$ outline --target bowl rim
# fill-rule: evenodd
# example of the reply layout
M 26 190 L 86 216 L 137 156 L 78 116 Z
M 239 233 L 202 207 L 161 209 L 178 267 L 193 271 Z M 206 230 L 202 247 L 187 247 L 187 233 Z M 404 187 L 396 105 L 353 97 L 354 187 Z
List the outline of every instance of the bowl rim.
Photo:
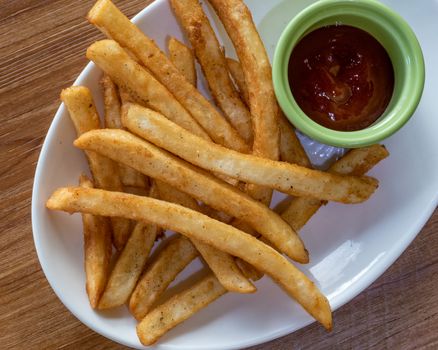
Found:
M 401 16 L 385 5 L 375 0 L 319 0 L 301 11 L 287 24 L 278 41 L 274 54 L 272 74 L 275 93 L 280 106 L 289 121 L 305 134 L 319 142 L 338 147 L 354 148 L 368 146 L 378 142 L 390 136 L 401 128 L 410 118 L 415 111 L 420 101 L 424 87 L 425 79 L 425 67 L 423 54 L 416 35 L 408 24 Z M 408 82 L 409 86 L 405 83 L 401 89 L 404 94 L 403 98 L 395 102 L 390 110 L 386 110 L 383 118 L 366 128 L 356 131 L 338 131 L 323 126 L 314 121 L 303 112 L 296 102 L 290 90 L 287 71 L 289 59 L 294 46 L 311 27 L 332 16 L 332 11 L 340 7 L 344 5 L 345 14 L 368 19 L 377 23 L 378 20 L 367 15 L 368 11 L 378 13 L 380 18 L 384 19 L 386 24 L 397 30 L 397 34 L 402 34 L 405 40 L 398 40 L 405 44 L 402 49 L 410 54 L 403 62 L 409 77 Z M 289 39 L 296 34 L 298 27 L 301 34 L 295 41 Z

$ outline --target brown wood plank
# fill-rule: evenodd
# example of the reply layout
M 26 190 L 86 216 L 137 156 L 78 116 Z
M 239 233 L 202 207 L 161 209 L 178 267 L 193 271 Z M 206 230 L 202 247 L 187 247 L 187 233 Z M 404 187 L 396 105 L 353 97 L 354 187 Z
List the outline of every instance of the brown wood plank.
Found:
M 36 162 L 45 135 L 59 103 L 59 90 L 71 84 L 86 64 L 85 48 L 103 35 L 86 23 L 84 16 L 94 1 L 52 0 L 2 0 L 0 7 L 0 173 L 0 205 L 2 233 L 0 237 L 0 349 L 122 349 L 123 347 L 95 333 L 82 324 L 62 305 L 49 286 L 38 263 L 32 237 L 30 213 L 31 192 Z M 313 325 L 283 338 L 251 348 L 255 350 L 276 349 L 438 349 L 438 234 L 438 210 L 413 243 L 391 268 L 369 288 L 334 314 L 335 328 L 329 335 L 319 325 Z M 125 1 L 115 2 L 131 17 L 151 1 L 130 0 Z

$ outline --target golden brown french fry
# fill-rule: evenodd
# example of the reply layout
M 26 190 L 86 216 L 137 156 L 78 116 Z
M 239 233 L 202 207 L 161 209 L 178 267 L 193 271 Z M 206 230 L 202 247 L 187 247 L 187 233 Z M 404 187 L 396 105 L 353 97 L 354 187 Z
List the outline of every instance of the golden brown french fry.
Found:
M 93 98 L 89 89 L 82 86 L 73 86 L 61 91 L 61 98 L 68 110 L 76 130 L 78 136 L 90 130 L 100 129 L 100 122 Z M 119 176 L 117 164 L 110 159 L 101 156 L 93 152 L 85 151 L 93 179 L 97 188 L 105 189 L 115 191 L 123 191 L 123 187 Z M 128 238 L 130 233 L 130 221 L 119 218 L 112 218 L 111 222 L 114 239 L 113 242 L 117 249 L 122 249 Z
M 214 276 L 210 274 L 194 285 L 180 293 L 175 295 L 164 303 L 160 305 L 147 314 L 137 326 L 137 334 L 140 340 L 143 345 L 151 345 L 156 342 L 159 338 L 171 329 L 178 325 L 209 304 L 221 296 L 226 293 L 226 289 L 220 284 Z
M 137 222 L 135 227 L 120 255 L 117 260 L 109 278 L 107 285 L 98 305 L 98 309 L 106 309 L 116 307 L 122 305 L 127 302 L 146 264 L 150 251 L 152 248 L 158 232 L 157 225 L 148 224 L 141 222 Z
M 191 239 L 192 242 L 210 268 L 214 273 L 222 285 L 229 291 L 241 293 L 252 293 L 256 291 L 255 287 L 244 275 L 239 268 L 232 256 L 222 251 L 203 243 L 196 239 Z M 159 198 L 166 201 L 180 205 L 199 212 L 203 212 L 203 211 L 195 200 L 186 194 L 177 190 L 165 183 L 156 180 L 157 187 L 159 194 Z
M 295 133 L 293 126 L 288 121 L 280 109 L 279 115 L 280 141 L 280 160 L 291 163 L 307 167 L 312 167 L 306 153 Z M 242 68 L 239 62 L 233 59 L 227 58 L 227 63 L 230 74 L 238 87 L 244 101 L 249 105 L 249 98 Z
M 80 148 L 95 151 L 114 160 L 125 164 L 155 179 L 161 180 L 218 210 L 248 222 L 256 231 L 263 235 L 279 249 L 293 259 L 300 262 L 308 262 L 308 254 L 297 234 L 279 216 L 264 205 L 256 201 L 244 193 L 207 173 L 139 138 L 125 131 L 108 129 L 104 130 L 95 130 L 81 136 L 75 141 L 75 145 Z
M 210 218 L 200 213 L 178 205 L 146 197 L 117 192 L 76 187 L 77 188 L 61 188 L 55 191 L 46 203 L 47 208 L 54 210 L 62 210 L 70 213 L 75 212 L 85 212 L 95 215 L 123 217 L 129 219 L 149 222 L 163 228 L 178 232 L 190 239 L 196 239 L 246 261 L 258 269 L 271 276 L 290 296 L 298 301 L 304 308 L 308 312 L 326 328 L 331 330 L 332 324 L 331 311 L 328 301 L 307 277 L 278 252 L 254 237 L 233 227 Z
M 193 86 L 197 87 L 197 80 L 194 55 L 192 50 L 182 43 L 175 38 L 171 36 L 168 41 L 168 45 L 169 57 L 170 60 L 178 70 Z
M 110 0 L 98 0 L 88 14 L 88 20 L 102 31 L 104 34 L 118 42 L 124 47 L 130 50 L 141 62 L 175 97 L 202 127 L 214 141 L 230 148 L 244 152 L 249 151 L 249 148 L 237 132 L 193 85 L 191 85 L 153 41 L 149 38 L 124 15 L 119 10 Z
M 279 115 L 280 139 L 280 159 L 285 162 L 299 165 L 305 167 L 311 168 L 311 164 L 309 159 L 297 136 L 296 136 L 294 128 L 290 122 L 286 118 L 282 111 Z
M 120 114 L 121 105 L 120 101 L 117 87 L 108 75 L 104 74 L 100 81 L 103 93 L 104 101 L 104 124 L 106 128 L 111 128 L 122 129 L 121 119 Z
M 224 26 L 235 48 L 243 69 L 249 95 L 249 104 L 252 120 L 254 136 L 253 153 L 257 156 L 275 160 L 279 160 L 279 148 L 280 136 L 278 124 L 279 110 L 272 83 L 271 66 L 265 48 L 254 23 L 250 12 L 242 0 L 209 0 L 211 4 Z M 251 184 L 247 188 L 248 194 L 267 205 L 271 203 L 272 190 Z
M 117 42 L 110 40 L 104 40 L 93 43 L 87 50 L 87 58 L 91 60 L 100 68 L 111 77 L 117 85 L 125 89 L 138 98 L 145 104 L 158 111 L 167 117 L 191 132 L 204 138 L 208 138 L 208 136 L 202 128 L 164 86 L 159 82 L 143 67 L 132 59 L 120 46 Z
M 119 97 L 118 88 L 107 74 L 104 74 L 100 82 L 102 87 L 104 99 L 104 124 L 106 128 L 122 129 L 121 118 L 121 105 Z M 125 166 L 119 163 L 119 172 L 121 181 L 124 186 L 137 187 L 147 187 L 147 179 L 140 173 L 131 168 Z
M 109 268 L 111 258 L 112 248 L 110 220 L 108 218 L 84 213 L 82 216 L 84 239 L 84 262 L 86 277 L 86 291 L 92 308 L 97 308 L 99 300 L 104 290 L 110 273 Z M 80 180 L 80 186 L 86 188 L 94 188 L 93 183 L 85 175 L 81 175 Z
M 377 180 L 367 177 L 342 176 L 310 169 L 284 162 L 274 161 L 247 154 L 243 154 L 202 139 L 185 130 L 154 111 L 131 103 L 122 118 L 123 125 L 131 131 L 145 139 L 187 161 L 204 169 L 232 177 L 242 181 L 267 187 L 286 193 L 299 196 L 309 196 L 320 199 L 337 201 L 345 203 L 355 203 L 364 201 L 372 194 L 377 187 Z
M 389 154 L 385 147 L 380 145 L 373 145 L 371 146 L 352 150 L 332 165 L 328 171 L 332 173 L 347 175 L 354 175 L 358 176 L 366 174 L 369 170 L 379 162 L 388 156 Z M 306 197 L 298 197 L 293 198 L 281 215 L 283 219 L 287 222 L 298 232 L 325 202 L 319 200 Z
M 232 77 L 235 84 L 236 84 L 241 97 L 247 106 L 249 106 L 249 94 L 246 86 L 244 74 L 240 64 L 237 60 L 229 58 L 226 58 L 227 66 L 228 70 Z
M 251 116 L 246 106 L 241 100 L 228 73 L 226 61 L 214 31 L 198 0 L 171 0 L 170 2 L 175 14 L 191 43 L 202 69 L 212 96 L 216 103 L 233 126 L 248 144 L 252 144 L 253 137 L 252 132 Z
M 370 146 L 351 150 L 344 156 L 336 162 L 330 167 L 328 171 L 333 173 L 344 174 L 349 174 L 359 176 L 365 174 L 378 163 L 389 156 L 389 152 L 384 145 L 375 144 Z
M 198 252 L 187 238 L 179 235 L 175 235 L 166 242 L 164 247 L 149 265 L 146 271 L 139 281 L 132 294 L 129 301 L 129 308 L 134 317 L 139 321 L 144 318 L 146 314 L 150 311 L 153 305 L 176 277 L 188 264 L 198 256 Z

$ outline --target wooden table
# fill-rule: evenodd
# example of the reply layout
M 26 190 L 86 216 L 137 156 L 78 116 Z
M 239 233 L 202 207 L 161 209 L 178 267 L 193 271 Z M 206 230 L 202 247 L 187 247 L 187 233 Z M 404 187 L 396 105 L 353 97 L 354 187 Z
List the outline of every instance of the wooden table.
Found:
M 83 18 L 94 1 L 58 0 L 2 0 L 0 7 L 0 166 L 0 207 L 1 211 L 0 262 L 0 349 L 119 349 L 123 347 L 95 333 L 83 325 L 62 305 L 49 286 L 39 265 L 32 240 L 30 209 L 33 178 L 37 160 L 45 135 L 59 103 L 58 97 L 61 89 L 70 85 L 87 62 L 83 54 L 88 44 L 102 36 Z M 369 288 L 352 301 L 334 313 L 335 329 L 328 335 L 320 326 L 314 325 L 272 342 L 254 347 L 253 350 L 280 349 L 403 349 L 438 349 L 438 210 L 432 217 L 412 244 L 393 266 Z M 132 16 L 146 6 L 147 0 L 116 1 L 125 13 Z

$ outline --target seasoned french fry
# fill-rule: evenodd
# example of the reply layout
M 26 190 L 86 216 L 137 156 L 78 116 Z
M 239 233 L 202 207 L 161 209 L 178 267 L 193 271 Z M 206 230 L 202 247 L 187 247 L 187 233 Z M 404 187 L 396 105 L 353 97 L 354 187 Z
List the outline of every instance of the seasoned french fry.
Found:
M 342 176 L 309 169 L 284 162 L 280 162 L 240 153 L 202 139 L 188 132 L 152 110 L 131 104 L 122 118 L 123 125 L 136 134 L 164 149 L 202 168 L 238 179 L 245 182 L 268 187 L 293 195 L 302 196 L 309 196 L 320 199 L 337 201 L 345 203 L 355 203 L 364 201 L 372 194 L 377 187 L 377 180 L 365 177 Z
M 104 74 L 100 82 L 102 87 L 104 99 L 104 109 L 105 113 L 104 118 L 106 128 L 122 129 L 120 112 L 121 114 L 121 105 L 117 87 L 108 75 Z M 147 187 L 147 179 L 140 173 L 131 168 L 125 166 L 119 163 L 119 172 L 121 181 L 124 186 L 139 187 Z
M 191 241 L 214 273 L 220 282 L 227 290 L 240 293 L 252 293 L 256 291 L 255 287 L 242 273 L 232 256 L 215 248 L 203 243 L 196 239 L 192 239 Z M 181 205 L 185 207 L 202 213 L 203 211 L 195 200 L 186 194 L 181 192 L 162 182 L 156 181 L 160 199 L 173 203 Z
M 230 58 L 226 58 L 227 67 L 230 74 L 233 79 L 234 82 L 237 86 L 239 92 L 243 101 L 244 101 L 247 106 L 249 106 L 249 94 L 246 86 L 244 74 L 240 64 L 238 61 Z
M 283 113 L 280 112 L 278 122 L 279 120 L 280 134 L 280 158 L 282 161 L 310 168 L 311 164 L 308 157 L 297 136 L 296 136 L 294 128 L 291 124 L 286 118 Z
M 87 57 L 91 60 L 113 79 L 116 84 L 140 99 L 145 104 L 158 111 L 167 117 L 191 132 L 204 138 L 208 138 L 207 134 L 184 108 L 163 85 L 156 80 L 146 69 L 132 59 L 115 41 L 109 40 L 103 40 L 93 43 L 87 50 Z
M 145 317 L 153 305 L 176 277 L 190 262 L 198 256 L 198 252 L 187 238 L 179 235 L 175 235 L 166 242 L 164 247 L 150 264 L 144 274 L 139 281 L 132 294 L 129 301 L 129 308 L 134 317 L 139 321 Z
M 95 130 L 83 135 L 75 141 L 75 145 L 80 148 L 95 151 L 114 160 L 125 164 L 155 179 L 161 180 L 218 210 L 248 222 L 255 230 L 264 236 L 280 250 L 296 261 L 303 262 L 308 262 L 308 254 L 297 234 L 275 213 L 268 208 L 237 189 L 201 170 L 141 139 L 125 131 L 107 129 L 105 130 Z
M 108 278 L 110 272 L 109 267 L 112 249 L 111 232 L 110 221 L 108 218 L 84 213 L 82 217 L 84 237 L 84 262 L 86 277 L 86 291 L 92 308 L 97 308 L 99 300 L 105 288 Z M 85 175 L 81 175 L 80 180 L 80 186 L 86 188 L 94 188 L 93 183 Z
M 366 174 L 369 170 L 379 162 L 388 156 L 389 154 L 385 147 L 380 145 L 373 145 L 371 146 L 352 150 L 336 162 L 330 167 L 329 172 L 344 175 L 355 175 L 357 176 Z M 282 212 L 281 217 L 293 227 L 298 232 L 325 202 L 316 199 L 305 197 L 297 197 L 292 199 L 286 209 Z
M 244 152 L 249 151 L 249 147 L 239 135 L 235 129 L 223 118 L 208 101 L 194 86 L 190 84 L 154 42 L 149 38 L 125 16 L 118 9 L 110 0 L 98 0 L 88 14 L 88 20 L 103 32 L 104 34 L 118 42 L 135 54 L 144 66 L 151 71 L 154 76 L 170 91 L 181 104 L 196 120 L 214 141 L 227 147 Z
M 279 150 L 280 136 L 278 124 L 279 110 L 273 87 L 270 63 L 265 48 L 256 28 L 249 10 L 241 0 L 209 0 L 224 26 L 230 38 L 233 43 L 242 66 L 249 96 L 249 104 L 252 120 L 254 136 L 253 153 L 257 156 L 275 160 L 279 159 Z M 249 195 L 267 205 L 271 203 L 272 190 L 249 183 L 247 190 Z
M 122 129 L 121 119 L 120 114 L 121 105 L 118 93 L 117 87 L 108 75 L 104 74 L 100 81 L 103 93 L 104 101 L 104 124 L 106 128 L 111 128 Z
M 283 161 L 307 167 L 311 167 L 310 162 L 302 146 L 295 133 L 293 126 L 288 121 L 280 109 L 279 115 L 280 141 L 280 159 Z M 227 63 L 229 71 L 239 89 L 241 95 L 245 102 L 249 105 L 249 97 L 242 68 L 239 62 L 231 58 L 227 58 Z
M 344 156 L 330 167 L 328 171 L 332 173 L 345 174 L 349 174 L 359 176 L 365 174 L 378 163 L 389 156 L 388 150 L 382 145 L 375 144 L 370 146 L 351 150 Z
M 207 81 L 209 89 L 216 103 L 233 126 L 248 144 L 252 144 L 253 137 L 252 133 L 251 116 L 245 104 L 241 101 L 240 97 L 233 84 L 229 75 L 225 58 L 213 29 L 198 0 L 171 0 L 170 2 L 176 16 L 190 41 Z
M 193 86 L 197 87 L 197 80 L 195 64 L 195 59 L 192 50 L 172 36 L 168 41 L 169 59 L 174 65 L 181 73 Z
M 332 326 L 331 310 L 328 301 L 320 292 L 313 282 L 312 282 L 283 256 L 273 249 L 252 236 L 245 233 L 233 227 L 210 218 L 200 213 L 178 205 L 146 197 L 142 197 L 124 193 L 76 187 L 77 188 L 61 188 L 54 192 L 46 203 L 47 208 L 54 210 L 62 210 L 68 212 L 85 212 L 95 215 L 122 217 L 139 221 L 146 221 L 163 228 L 179 232 L 190 239 L 196 239 L 246 261 L 258 269 L 271 276 L 290 296 L 298 301 L 304 308 L 308 312 L 326 328 L 330 330 Z
M 76 130 L 78 136 L 90 130 L 100 129 L 100 121 L 90 90 L 82 86 L 73 86 L 61 91 L 61 98 L 68 110 Z M 115 191 L 123 191 L 123 187 L 119 176 L 117 164 L 108 158 L 103 157 L 93 152 L 85 152 L 96 187 L 103 189 Z M 122 249 L 128 238 L 130 233 L 130 221 L 119 218 L 112 218 L 111 222 L 114 239 L 113 242 L 117 249 Z
M 175 295 L 164 303 L 160 305 L 145 316 L 141 322 L 137 326 L 137 333 L 140 340 L 143 345 L 151 345 L 156 342 L 159 338 L 171 329 L 184 321 L 203 308 L 221 296 L 226 293 L 226 289 L 221 285 L 213 275 L 205 276 L 201 281 L 180 293 Z
M 132 292 L 133 291 L 147 261 L 149 253 L 153 246 L 158 232 L 157 225 L 146 224 L 142 222 L 137 222 L 135 227 L 125 246 L 117 260 L 109 278 L 108 283 L 98 305 L 98 309 L 106 309 L 116 307 L 122 305 L 127 302 Z

